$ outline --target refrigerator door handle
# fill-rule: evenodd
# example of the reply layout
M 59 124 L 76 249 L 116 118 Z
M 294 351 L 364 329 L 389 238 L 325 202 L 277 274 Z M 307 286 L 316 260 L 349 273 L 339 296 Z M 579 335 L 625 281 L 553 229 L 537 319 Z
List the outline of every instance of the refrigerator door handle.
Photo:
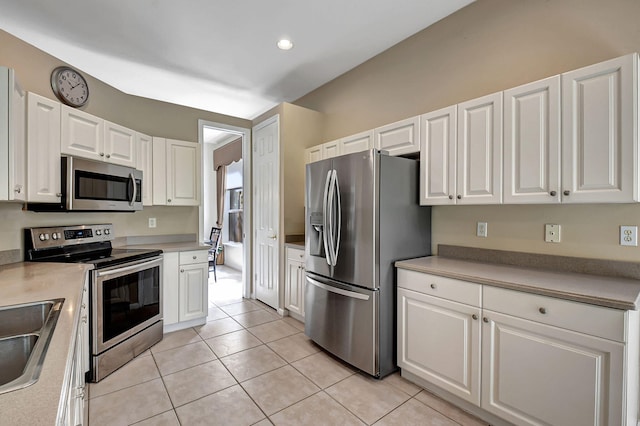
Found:
M 344 296 L 362 300 L 369 300 L 370 297 L 367 295 L 327 285 L 307 276 L 307 281 L 311 284 L 327 291 L 342 295 Z
M 334 195 L 336 199 L 337 208 L 335 209 L 336 215 L 336 219 L 337 225 L 334 230 L 334 248 L 333 252 L 334 258 L 333 265 L 335 266 L 337 263 L 340 245 L 341 225 L 341 207 L 340 190 L 337 173 L 334 168 L 333 172 L 334 178 Z
M 328 223 L 328 206 L 330 186 L 331 170 L 327 172 L 327 175 L 324 189 L 323 200 L 323 238 L 323 242 L 325 253 L 325 257 L 328 265 L 331 265 L 331 254 L 328 242 L 328 235 L 330 228 L 330 223 Z

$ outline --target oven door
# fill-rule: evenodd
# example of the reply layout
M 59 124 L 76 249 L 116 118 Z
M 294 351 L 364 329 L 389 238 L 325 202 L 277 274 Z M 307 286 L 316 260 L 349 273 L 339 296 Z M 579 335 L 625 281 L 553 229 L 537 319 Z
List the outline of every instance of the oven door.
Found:
M 110 268 L 94 270 L 92 282 L 92 330 L 93 336 L 92 347 L 94 356 L 99 354 L 130 337 L 162 319 L 162 259 L 158 257 L 151 260 L 146 259 L 136 263 L 130 263 Z

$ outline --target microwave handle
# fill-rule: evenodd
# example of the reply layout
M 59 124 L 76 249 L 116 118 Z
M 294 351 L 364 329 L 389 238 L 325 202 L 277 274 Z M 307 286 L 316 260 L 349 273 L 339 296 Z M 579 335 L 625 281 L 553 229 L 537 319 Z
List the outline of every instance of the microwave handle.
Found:
M 132 194 L 132 196 L 129 202 L 129 205 L 133 205 L 136 199 L 137 193 L 137 187 L 135 179 L 133 173 L 130 173 L 129 176 L 133 189 Z

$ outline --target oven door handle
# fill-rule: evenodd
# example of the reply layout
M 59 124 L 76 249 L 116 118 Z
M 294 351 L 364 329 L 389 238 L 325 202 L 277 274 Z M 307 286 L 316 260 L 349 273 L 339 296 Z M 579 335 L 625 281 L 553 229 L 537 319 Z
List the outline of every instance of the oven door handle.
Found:
M 145 269 L 145 267 L 149 266 L 155 263 L 158 263 L 160 259 L 156 259 L 142 263 L 139 263 L 129 266 L 121 268 L 107 270 L 105 271 L 97 271 L 97 277 L 102 277 L 106 276 L 119 274 L 130 271 L 138 269 Z
M 129 176 L 132 186 L 133 190 L 132 191 L 132 196 L 129 202 L 129 204 L 131 207 L 134 203 L 136 199 L 137 193 L 137 187 L 135 178 L 132 172 L 131 174 L 130 172 Z

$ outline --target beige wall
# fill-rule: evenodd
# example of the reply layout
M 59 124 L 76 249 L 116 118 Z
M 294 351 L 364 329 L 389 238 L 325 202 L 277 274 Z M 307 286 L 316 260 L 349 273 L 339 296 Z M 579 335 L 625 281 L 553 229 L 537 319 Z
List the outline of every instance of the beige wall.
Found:
M 37 226 L 114 222 L 116 237 L 139 235 L 198 234 L 198 209 L 194 207 L 145 207 L 142 212 L 128 213 L 43 213 L 23 212 L 20 205 L 0 203 L 0 251 L 22 248 L 22 228 Z M 128 95 L 84 73 L 90 88 L 90 100 L 82 110 L 149 135 L 165 137 L 196 142 L 198 137 L 197 119 L 201 119 L 243 127 L 250 127 L 251 122 L 247 120 Z M 15 69 L 18 80 L 23 88 L 51 99 L 55 99 L 50 86 L 50 74 L 53 69 L 65 63 L 0 30 L 0 65 Z M 148 217 L 157 217 L 157 228 L 148 228 Z
M 640 16 L 640 2 L 636 0 L 520 0 L 478 0 L 469 6 L 446 18 L 295 102 L 295 103 L 327 114 L 324 140 L 331 140 L 405 118 L 635 51 L 640 51 L 640 35 L 638 23 Z M 618 225 L 640 225 L 640 205 L 629 205 L 533 206 L 450 206 L 433 208 L 433 248 L 439 243 L 564 255 L 640 261 L 640 248 L 618 246 Z M 562 224 L 562 242 L 558 244 L 544 243 L 543 238 L 544 223 Z M 488 238 L 475 237 L 476 221 L 488 221 Z

